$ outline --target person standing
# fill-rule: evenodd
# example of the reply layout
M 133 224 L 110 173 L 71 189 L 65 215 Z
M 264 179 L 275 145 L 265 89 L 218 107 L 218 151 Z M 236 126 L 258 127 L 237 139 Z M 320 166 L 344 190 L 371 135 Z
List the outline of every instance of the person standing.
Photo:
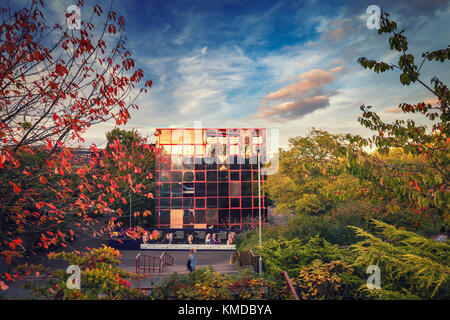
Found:
M 218 238 L 216 233 L 213 233 L 212 235 L 212 239 L 210 240 L 210 244 L 220 244 L 221 242 L 220 238 Z
M 188 270 L 192 273 L 195 269 L 196 265 L 196 258 L 195 256 L 196 250 L 195 248 L 191 248 L 190 250 L 190 254 L 188 259 L 187 266 Z
M 227 245 L 233 245 L 235 242 L 236 233 L 234 232 L 229 232 L 228 236 Z
M 150 239 L 149 233 L 148 231 L 144 231 L 142 235 L 142 243 L 145 244 L 149 243 Z
M 194 236 L 193 234 L 189 234 L 187 240 L 187 244 L 194 244 Z

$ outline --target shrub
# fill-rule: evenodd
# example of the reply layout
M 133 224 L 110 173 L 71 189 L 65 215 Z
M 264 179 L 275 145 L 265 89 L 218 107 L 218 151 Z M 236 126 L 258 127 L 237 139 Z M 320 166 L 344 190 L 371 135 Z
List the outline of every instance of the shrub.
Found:
M 345 273 L 350 274 L 354 271 L 344 262 L 337 260 L 326 264 L 316 261 L 309 265 L 302 267 L 296 278 L 293 279 L 293 283 L 300 298 L 305 299 L 321 300 L 324 299 L 342 299 L 349 296 L 348 287 L 347 285 L 343 283 L 341 275 Z
M 351 227 L 363 240 L 352 246 L 351 249 L 355 254 L 354 266 L 363 270 L 370 265 L 376 265 L 381 268 L 382 288 L 388 290 L 377 294 L 385 297 L 390 297 L 389 291 L 394 291 L 403 294 L 416 296 L 425 299 L 450 299 L 450 245 L 446 243 L 441 243 L 423 237 L 415 233 L 399 229 L 377 220 L 371 220 L 376 232 L 370 233 L 355 227 Z
M 85 300 L 108 299 L 114 300 L 131 299 L 143 299 L 147 298 L 142 291 L 132 288 L 130 283 L 126 278 L 138 277 L 119 268 L 120 260 L 120 255 L 119 251 L 113 248 L 105 246 L 82 253 L 76 251 L 72 252 L 62 252 L 55 254 L 49 254 L 49 259 L 62 259 L 70 264 L 79 266 L 81 273 L 81 289 L 68 289 L 66 283 L 70 275 L 66 273 L 66 270 L 57 270 L 53 272 L 47 272 L 49 270 L 39 269 L 41 273 L 46 273 L 47 280 L 45 284 L 39 287 L 34 282 L 25 286 L 31 288 L 36 298 L 44 298 L 56 300 Z M 23 265 L 17 267 L 18 271 L 25 272 L 27 270 L 37 270 L 35 266 Z
M 265 293 L 273 287 L 273 283 L 254 274 L 247 270 L 241 273 L 237 276 L 231 276 L 215 272 L 211 266 L 206 268 L 200 268 L 189 274 L 181 275 L 175 273 L 165 278 L 161 284 L 156 286 L 152 292 L 152 297 L 156 299 L 211 300 L 236 299 L 240 300 L 261 299 L 265 298 Z
M 320 260 L 325 263 L 342 258 L 343 251 L 339 249 L 337 245 L 333 245 L 322 238 L 316 236 L 305 243 L 301 240 L 296 238 L 296 239 L 289 240 L 283 237 L 266 241 L 263 246 L 259 253 L 263 256 L 263 258 L 265 269 L 268 273 L 277 274 L 287 271 L 289 275 L 295 277 L 302 267 L 311 263 L 315 260 Z

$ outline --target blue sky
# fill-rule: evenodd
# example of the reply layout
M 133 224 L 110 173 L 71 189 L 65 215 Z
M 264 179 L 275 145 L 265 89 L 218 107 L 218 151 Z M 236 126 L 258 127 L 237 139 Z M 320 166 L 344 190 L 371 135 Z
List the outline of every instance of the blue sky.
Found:
M 399 74 L 396 70 L 385 74 L 375 74 L 360 67 L 355 61 L 362 56 L 395 63 L 397 55 L 388 49 L 387 36 L 379 36 L 376 31 L 366 28 L 367 6 L 374 4 L 391 13 L 391 17 L 398 22 L 400 28 L 405 28 L 412 52 L 419 55 L 425 51 L 446 48 L 450 39 L 450 2 L 442 0 L 422 1 L 417 0 L 403 1 L 310 0 L 294 1 L 206 1 L 115 1 L 113 5 L 117 13 L 125 17 L 128 45 L 137 63 L 144 71 L 145 77 L 154 80 L 149 94 L 139 97 L 140 110 L 133 112 L 126 128 L 136 128 L 144 135 L 151 134 L 156 127 L 194 127 L 194 121 L 202 121 L 204 127 L 262 127 L 279 129 L 280 146 L 286 146 L 289 137 L 306 134 L 313 127 L 337 133 L 357 133 L 368 137 L 370 133 L 357 122 L 360 104 L 372 105 L 386 121 L 401 117 L 394 108 L 401 102 L 414 103 L 433 98 L 427 91 L 418 85 L 404 87 L 398 82 Z M 422 77 L 427 83 L 435 74 L 448 84 L 450 77 L 450 69 L 447 64 L 426 63 L 422 69 Z M 99 145 L 104 141 L 104 133 L 112 128 L 112 123 L 91 128 L 86 135 L 87 142 L 94 142 Z M 48 9 L 58 16 L 72 1 L 51 1 Z M 102 7 L 107 8 L 110 1 L 101 1 Z M 91 2 L 87 0 L 82 12 L 88 9 Z

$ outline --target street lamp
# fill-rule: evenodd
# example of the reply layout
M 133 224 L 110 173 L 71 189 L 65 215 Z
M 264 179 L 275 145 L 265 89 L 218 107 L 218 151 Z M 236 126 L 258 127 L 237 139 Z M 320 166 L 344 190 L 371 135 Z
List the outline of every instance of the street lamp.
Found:
M 260 156 L 260 148 L 258 148 L 257 151 L 257 157 L 258 177 L 258 200 L 259 220 L 259 247 L 262 248 L 262 241 L 261 222 L 261 183 Z M 259 255 L 259 274 L 262 274 L 262 257 L 263 256 Z
M 132 216 L 131 218 L 132 214 L 132 210 L 131 199 L 131 193 L 129 194 L 130 202 L 129 216 L 130 222 L 130 229 L 132 225 Z

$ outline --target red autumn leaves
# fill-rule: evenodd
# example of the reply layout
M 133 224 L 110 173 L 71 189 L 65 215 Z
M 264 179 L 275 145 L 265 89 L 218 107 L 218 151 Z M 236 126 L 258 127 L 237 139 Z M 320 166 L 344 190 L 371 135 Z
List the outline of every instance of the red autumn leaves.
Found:
M 88 163 L 82 162 L 87 158 L 79 158 L 74 150 L 68 146 L 83 142 L 83 133 L 93 125 L 115 119 L 117 124 L 124 124 L 131 116 L 129 110 L 138 107 L 129 101 L 135 101 L 140 91 L 135 89 L 145 90 L 152 85 L 150 80 L 143 81 L 143 71 L 136 67 L 122 35 L 118 34 L 115 43 L 104 40 L 101 32 L 93 32 L 95 20 L 83 23 L 80 32 L 65 32 L 61 26 L 49 26 L 44 18 L 45 8 L 34 0 L 24 9 L 3 8 L 0 18 L 0 51 L 6 54 L 0 56 L 0 185 L 0 216 L 6 218 L 0 222 L 0 253 L 9 264 L 14 257 L 19 257 L 26 251 L 33 253 L 40 248 L 48 249 L 60 245 L 64 247 L 68 238 L 74 238 L 76 232 L 95 230 L 98 235 L 103 233 L 93 215 L 101 214 L 113 219 L 111 205 L 125 200 L 118 185 L 122 178 L 112 168 L 111 161 L 107 164 L 106 159 L 114 158 L 115 162 L 128 161 L 133 165 L 126 170 L 151 178 L 147 170 L 135 164 L 118 145 L 116 151 L 102 151 L 93 146 L 88 157 Z M 109 10 L 107 20 L 99 20 L 110 33 L 120 33 L 124 26 L 124 18 Z M 131 181 L 131 189 L 138 193 L 153 196 L 136 181 Z M 22 243 L 25 234 L 37 234 L 39 239 L 34 243 Z M 102 7 L 96 5 L 93 12 L 98 16 L 103 14 Z M 75 216 L 77 221 L 68 228 L 67 224 L 73 222 Z M 44 34 L 49 41 L 41 41 Z M 52 32 L 57 33 L 58 37 L 51 37 Z M 107 227 L 114 227 L 114 222 Z

